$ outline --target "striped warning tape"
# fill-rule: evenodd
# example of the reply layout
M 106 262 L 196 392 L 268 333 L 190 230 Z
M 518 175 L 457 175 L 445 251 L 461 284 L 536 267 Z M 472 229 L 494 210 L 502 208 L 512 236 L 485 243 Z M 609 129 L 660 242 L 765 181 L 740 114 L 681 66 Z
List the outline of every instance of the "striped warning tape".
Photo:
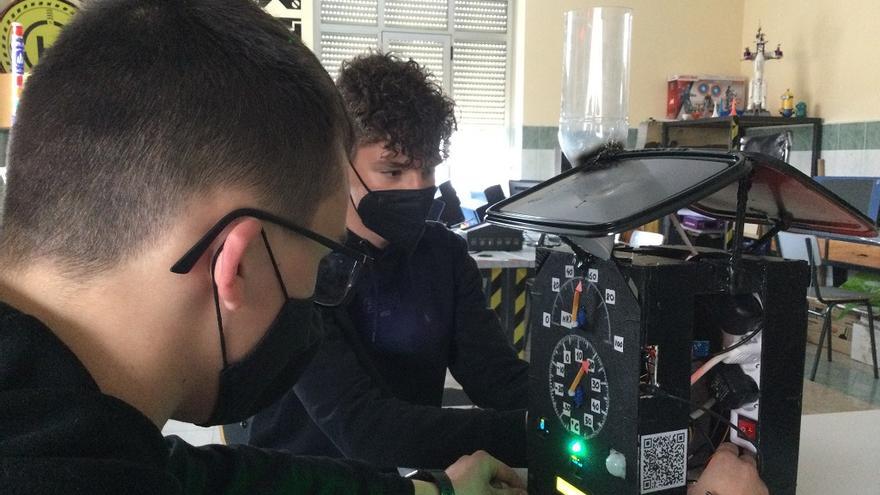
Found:
M 526 291 L 526 282 L 528 273 L 528 269 L 524 268 L 517 268 L 515 276 L 515 290 L 513 330 L 513 344 L 520 358 L 525 358 L 526 334 L 526 300 L 527 296 Z
M 502 305 L 503 299 L 503 270 L 500 268 L 492 268 L 490 271 L 490 308 L 498 315 L 502 322 L 504 321 L 503 309 Z

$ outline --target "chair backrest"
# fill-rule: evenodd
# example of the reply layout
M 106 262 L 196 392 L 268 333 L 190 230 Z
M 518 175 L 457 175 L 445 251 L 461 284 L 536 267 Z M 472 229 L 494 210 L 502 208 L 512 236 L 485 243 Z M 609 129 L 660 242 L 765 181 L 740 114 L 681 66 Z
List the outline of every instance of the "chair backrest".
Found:
M 809 242 L 813 252 L 813 261 L 811 264 L 818 266 L 822 264 L 819 254 L 818 243 L 816 236 L 810 235 L 797 234 L 788 232 L 779 232 L 777 235 L 778 247 L 781 257 L 788 259 L 801 260 L 811 262 L 805 243 Z
M 629 245 L 634 248 L 638 248 L 644 246 L 649 246 L 662 245 L 664 241 L 664 237 L 662 234 L 644 231 L 634 230 L 629 240 Z
M 780 253 L 783 258 L 807 261 L 809 263 L 811 271 L 811 284 L 818 291 L 819 284 L 817 267 L 821 265 L 821 257 L 819 253 L 819 248 L 816 236 L 791 233 L 787 232 L 779 232 L 777 235 L 777 242 Z

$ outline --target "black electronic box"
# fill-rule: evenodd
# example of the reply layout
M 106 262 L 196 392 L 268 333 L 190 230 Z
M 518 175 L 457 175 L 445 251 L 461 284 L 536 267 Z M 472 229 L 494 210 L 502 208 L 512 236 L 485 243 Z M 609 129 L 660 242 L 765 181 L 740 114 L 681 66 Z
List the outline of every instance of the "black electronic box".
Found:
M 759 472 L 774 495 L 796 494 L 806 326 L 806 289 L 810 274 L 807 263 L 752 255 L 743 248 L 744 223 L 764 224 L 767 233 L 753 245 L 765 245 L 778 230 L 829 231 L 845 235 L 876 236 L 871 221 L 791 166 L 763 155 L 679 150 L 614 152 L 584 159 L 578 167 L 490 208 L 487 220 L 500 225 L 559 235 L 564 246 L 537 249 L 536 274 L 529 296 L 530 328 L 529 493 L 575 495 L 686 494 L 688 481 L 697 477 L 717 444 L 727 439 L 757 454 Z M 634 228 L 684 207 L 734 225 L 731 251 L 685 246 L 658 246 L 636 249 L 615 245 L 613 234 Z

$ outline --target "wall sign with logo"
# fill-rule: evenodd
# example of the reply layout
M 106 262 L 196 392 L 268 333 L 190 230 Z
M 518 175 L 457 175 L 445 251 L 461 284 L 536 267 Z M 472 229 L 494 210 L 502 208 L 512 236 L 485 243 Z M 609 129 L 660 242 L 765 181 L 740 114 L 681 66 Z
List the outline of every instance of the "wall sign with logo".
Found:
M 11 70 L 10 50 L 9 49 L 12 23 L 17 22 L 23 25 L 25 71 L 29 72 L 36 64 L 44 51 L 54 43 L 64 26 L 68 25 L 77 8 L 74 4 L 63 0 L 18 0 L 11 3 L 0 15 L 0 40 L 3 48 L 0 52 L 0 70 L 8 74 Z

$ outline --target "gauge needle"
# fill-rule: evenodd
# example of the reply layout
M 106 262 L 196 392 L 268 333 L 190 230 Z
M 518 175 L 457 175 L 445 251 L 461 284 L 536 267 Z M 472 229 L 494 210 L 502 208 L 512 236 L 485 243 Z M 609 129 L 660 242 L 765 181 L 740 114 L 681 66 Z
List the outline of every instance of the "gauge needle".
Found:
M 583 378 L 585 374 L 589 372 L 589 361 L 585 359 L 581 362 L 581 366 L 573 382 L 568 390 L 568 396 L 574 396 L 577 388 L 580 382 Z
M 573 319 L 577 317 L 580 300 L 581 293 L 583 292 L 583 288 L 582 281 L 579 281 L 574 291 L 572 306 L 571 314 Z

